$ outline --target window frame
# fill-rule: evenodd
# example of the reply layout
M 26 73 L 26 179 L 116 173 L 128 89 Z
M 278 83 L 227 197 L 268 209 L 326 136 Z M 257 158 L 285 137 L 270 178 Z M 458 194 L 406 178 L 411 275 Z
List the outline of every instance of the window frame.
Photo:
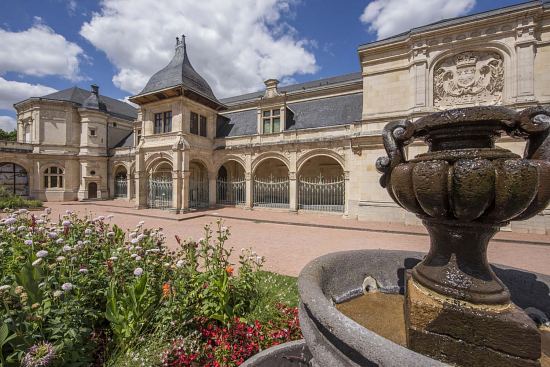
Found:
M 154 113 L 153 118 L 153 134 L 159 134 L 168 133 L 172 132 L 172 110 L 162 112 Z
M 280 133 L 284 130 L 281 126 L 281 122 L 282 114 L 280 108 L 271 108 L 262 110 L 261 117 L 261 134 L 275 134 Z M 274 125 L 276 118 L 278 121 L 278 131 L 274 131 Z M 269 126 L 269 131 L 266 131 L 266 126 Z
M 64 189 L 64 178 L 65 170 L 63 167 L 55 166 L 48 166 L 43 172 L 43 181 L 44 189 L 47 190 Z M 51 184 L 55 182 L 55 185 Z M 55 168 L 55 173 L 54 171 Z
M 190 111 L 190 121 L 189 132 L 194 135 L 204 137 L 208 137 L 208 118 L 201 114 L 197 113 L 193 111 Z

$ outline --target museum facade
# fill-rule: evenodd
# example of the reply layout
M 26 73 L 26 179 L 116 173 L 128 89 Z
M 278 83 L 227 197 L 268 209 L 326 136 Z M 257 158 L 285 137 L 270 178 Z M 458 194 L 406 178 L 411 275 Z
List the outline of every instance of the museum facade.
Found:
M 375 164 L 377 158 L 384 155 L 381 134 L 382 128 L 390 121 L 419 118 L 433 112 L 459 107 L 486 105 L 502 105 L 518 110 L 537 105 L 550 105 L 550 4 L 544 1 L 531 2 L 426 25 L 387 39 L 363 45 L 358 48 L 360 72 L 293 85 L 279 86 L 277 80 L 268 79 L 262 91 L 218 100 L 208 84 L 191 65 L 184 39 L 177 39 L 174 57 L 167 66 L 152 76 L 142 91 L 129 99 L 140 108 L 100 95 L 96 85 L 90 91 L 74 88 L 16 103 L 18 142 L 0 142 L 0 183 L 16 192 L 45 200 L 90 200 L 118 197 L 132 201 L 137 208 L 161 208 L 178 212 L 219 205 L 236 205 L 247 209 L 274 208 L 281 210 L 329 212 L 363 220 L 418 224 L 418 219 L 399 208 L 380 186 Z M 516 232 L 550 233 L 550 214 L 547 210 L 535 218 L 511 224 Z M 504 137 L 496 144 L 523 155 L 524 142 Z M 409 157 L 425 151 L 426 145 L 420 142 L 407 147 Z

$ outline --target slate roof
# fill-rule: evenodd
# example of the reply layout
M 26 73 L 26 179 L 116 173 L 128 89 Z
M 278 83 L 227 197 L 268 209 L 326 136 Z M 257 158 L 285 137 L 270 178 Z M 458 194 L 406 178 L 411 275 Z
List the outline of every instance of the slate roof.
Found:
M 74 103 L 81 106 L 92 96 L 92 92 L 79 88 L 77 86 L 39 97 L 39 99 L 65 101 Z M 137 118 L 137 109 L 127 103 L 106 96 L 100 95 L 100 99 L 106 107 L 106 112 L 114 116 L 129 120 L 133 120 Z
M 134 145 L 134 132 L 132 131 L 124 138 L 115 145 L 114 148 L 129 147 L 133 147 Z
M 182 86 L 195 92 L 215 102 L 219 103 L 211 88 L 204 78 L 195 71 L 189 60 L 186 49 L 185 42 L 178 42 L 174 56 L 168 65 L 156 73 L 151 77 L 142 91 L 137 95 L 142 95 L 176 86 Z
M 286 126 L 286 130 L 298 130 L 302 129 L 326 127 L 349 124 L 361 120 L 362 114 L 362 105 L 363 97 L 361 92 L 352 94 L 328 97 L 305 101 L 290 103 L 287 105 L 288 109 Z M 252 135 L 257 134 L 257 109 L 250 109 L 248 110 L 225 113 L 222 115 L 218 115 L 217 127 L 217 137 L 228 137 Z
M 301 83 L 278 87 L 278 91 L 281 93 L 288 93 L 300 91 L 304 91 L 316 88 L 341 84 L 362 80 L 362 76 L 361 71 L 347 74 Z M 221 102 L 225 104 L 231 104 L 259 98 L 263 96 L 266 90 L 259 91 L 221 99 Z

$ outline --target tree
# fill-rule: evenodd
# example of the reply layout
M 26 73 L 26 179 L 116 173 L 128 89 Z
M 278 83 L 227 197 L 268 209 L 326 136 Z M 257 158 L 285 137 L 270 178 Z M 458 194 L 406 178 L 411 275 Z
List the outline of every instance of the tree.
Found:
M 15 129 L 14 130 L 9 132 L 2 129 L 0 129 L 0 140 L 9 141 L 16 141 L 17 139 L 17 133 Z

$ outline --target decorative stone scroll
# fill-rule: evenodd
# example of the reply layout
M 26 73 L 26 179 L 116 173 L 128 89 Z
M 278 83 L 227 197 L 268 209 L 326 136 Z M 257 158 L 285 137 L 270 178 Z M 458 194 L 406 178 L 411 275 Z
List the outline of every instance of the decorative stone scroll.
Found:
M 485 105 L 496 105 L 501 103 L 504 83 L 504 72 L 502 56 L 495 52 L 464 52 L 444 59 L 435 69 L 434 76 L 434 107 L 446 108 L 462 106 Z

